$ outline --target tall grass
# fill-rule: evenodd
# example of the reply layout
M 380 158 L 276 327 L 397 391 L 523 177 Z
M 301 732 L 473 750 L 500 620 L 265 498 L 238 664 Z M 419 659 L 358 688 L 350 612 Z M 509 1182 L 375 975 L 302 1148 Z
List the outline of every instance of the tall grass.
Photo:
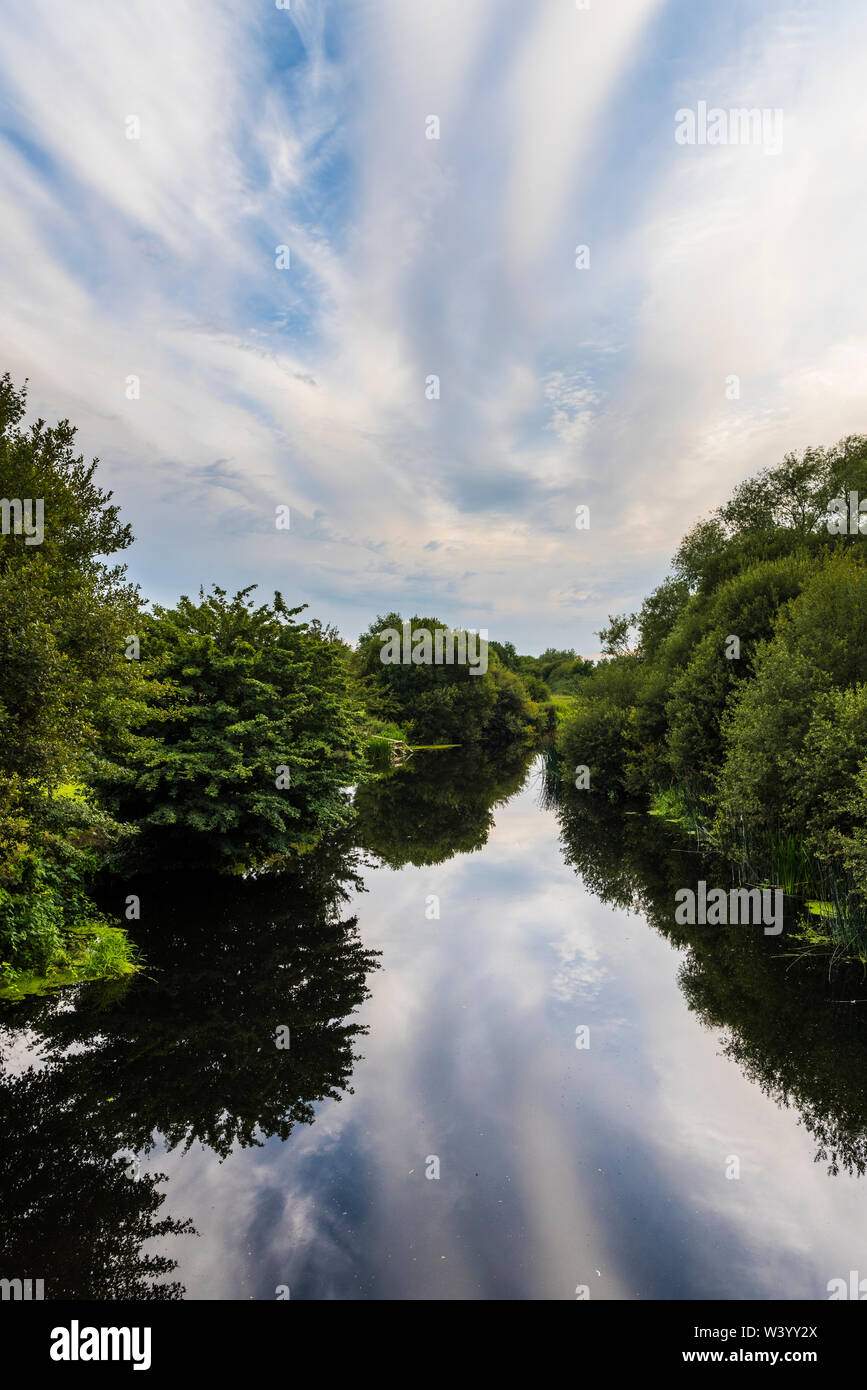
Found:
M 789 832 L 768 828 L 759 833 L 748 834 L 742 824 L 737 839 L 726 847 L 738 870 L 742 884 L 780 887 L 787 896 L 800 900 L 804 909 L 800 939 L 807 947 L 831 953 L 832 959 L 867 960 L 867 911 L 851 877 L 841 868 L 815 857 L 799 837 Z
M 14 968 L 7 962 L 0 963 L 0 998 L 16 1001 L 28 995 L 37 995 L 79 982 L 101 979 L 121 979 L 140 970 L 138 952 L 123 929 L 99 920 L 92 920 L 61 928 L 59 933 L 60 945 L 47 966 L 37 970 Z
M 560 806 L 563 788 L 562 775 L 563 761 L 553 741 L 543 747 L 541 752 L 542 766 L 540 771 L 538 803 L 541 809 L 548 811 L 556 811 Z
M 650 813 L 680 826 L 693 835 L 699 848 L 715 849 L 729 859 L 738 882 L 744 887 L 776 887 L 803 906 L 802 929 L 798 938 L 805 948 L 830 953 L 832 960 L 858 960 L 867 964 L 867 909 L 850 876 L 838 866 L 816 859 L 799 836 L 773 827 L 750 831 L 742 819 L 725 827 L 711 823 L 708 810 L 682 786 L 672 785 L 658 789 L 651 800 Z
M 748 849 L 743 862 L 749 873 L 752 882 L 767 882 L 782 889 L 789 896 L 802 896 L 816 890 L 819 880 L 819 866 L 807 850 L 800 838 L 788 832 L 770 829 L 766 831 L 758 842 Z
M 809 946 L 831 951 L 832 959 L 857 960 L 867 967 L 867 917 L 862 900 L 849 876 L 832 871 L 825 865 L 819 865 L 815 882 L 817 895 L 805 903 L 809 916 L 804 919 L 802 938 Z
M 650 814 L 680 825 L 692 835 L 699 847 L 708 845 L 711 835 L 709 815 L 702 802 L 685 787 L 672 784 L 667 787 L 658 789 L 651 799 L 649 810 Z
M 392 741 L 388 738 L 380 735 L 374 735 L 367 739 L 365 750 L 366 758 L 372 767 L 379 769 L 386 769 L 392 765 L 393 749 Z

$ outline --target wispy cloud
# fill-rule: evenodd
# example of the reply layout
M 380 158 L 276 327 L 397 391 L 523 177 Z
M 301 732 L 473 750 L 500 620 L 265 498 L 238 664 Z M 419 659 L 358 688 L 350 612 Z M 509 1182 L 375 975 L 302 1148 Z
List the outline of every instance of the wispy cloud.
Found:
M 204 583 L 278 585 L 354 635 L 378 608 L 432 609 L 534 648 L 561 641 L 589 651 L 614 597 L 632 606 L 661 575 L 682 531 L 749 472 L 791 449 L 863 428 L 867 309 L 860 291 L 867 133 L 853 106 L 867 19 L 855 2 L 827 11 L 771 0 L 695 17 L 687 0 L 623 0 L 616 6 L 452 0 L 245 6 L 234 0 L 131 0 L 117 11 L 87 0 L 74 7 L 10 0 L 4 22 L 0 156 L 4 235 L 0 247 L 5 367 L 31 378 L 34 408 L 77 421 L 139 537 L 131 562 L 146 591 L 163 600 Z M 674 112 L 698 103 L 783 109 L 785 139 L 778 155 L 754 146 L 678 146 Z M 292 506 L 292 529 L 274 530 L 276 505 Z M 591 505 L 590 530 L 574 529 L 576 504 Z M 589 267 L 575 268 L 577 245 L 589 245 Z M 128 377 L 139 377 L 140 399 L 126 399 Z M 279 245 L 290 247 L 290 268 L 276 267 Z

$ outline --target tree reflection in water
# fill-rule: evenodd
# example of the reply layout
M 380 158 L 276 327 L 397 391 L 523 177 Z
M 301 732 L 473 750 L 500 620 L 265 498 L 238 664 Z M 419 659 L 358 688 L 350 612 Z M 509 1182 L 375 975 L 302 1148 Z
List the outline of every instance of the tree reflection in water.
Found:
M 182 1298 L 183 1287 L 163 1281 L 176 1262 L 141 1252 L 145 1240 L 192 1231 L 189 1222 L 159 1218 L 161 1174 L 133 1174 L 119 1151 L 147 1154 L 161 1140 L 168 1149 L 200 1142 L 225 1160 L 234 1147 L 260 1144 L 271 1135 L 286 1139 L 295 1125 L 312 1123 L 316 1104 L 349 1090 L 357 1039 L 367 1030 L 349 1020 L 369 994 L 365 977 L 377 966 L 376 953 L 362 948 L 354 916 L 342 921 L 340 911 L 358 878 L 358 856 L 346 835 L 303 859 L 296 872 L 245 880 L 143 881 L 132 886 L 143 904 L 139 939 L 147 965 L 142 975 L 121 984 L 86 984 L 72 992 L 28 1000 L 3 1014 L 3 1056 L 8 1056 L 23 1026 L 31 1030 L 40 1058 L 0 1084 L 0 1120 L 6 1140 L 0 1160 L 2 1274 L 45 1278 L 46 1298 Z M 290 1047 L 277 1047 L 277 1029 L 289 1026 Z
M 708 1026 L 723 1033 L 723 1051 L 781 1107 L 794 1107 L 816 1143 L 816 1162 L 825 1163 L 832 1176 L 842 1170 L 863 1175 L 867 1169 L 867 1006 L 848 1003 L 866 993 L 860 965 L 838 963 L 829 969 L 828 957 L 813 958 L 797 949 L 791 938 L 798 912 L 788 904 L 784 932 L 778 939 L 744 926 L 685 926 L 674 923 L 675 891 L 702 879 L 723 886 L 732 882 L 729 865 L 698 853 L 679 828 L 645 814 L 616 812 L 567 784 L 561 788 L 549 767 L 544 796 L 557 801 L 564 856 L 598 898 L 617 907 L 639 913 L 656 930 L 686 952 L 678 980 L 690 1009 Z

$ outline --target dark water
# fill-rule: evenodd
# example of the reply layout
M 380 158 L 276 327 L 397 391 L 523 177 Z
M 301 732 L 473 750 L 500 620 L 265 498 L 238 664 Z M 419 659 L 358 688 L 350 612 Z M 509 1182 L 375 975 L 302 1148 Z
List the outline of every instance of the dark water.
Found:
M 268 884 L 141 884 L 146 972 L 128 985 L 93 985 L 7 1009 L 2 1016 L 0 1275 L 45 1278 L 46 1297 L 272 1299 L 287 1285 L 293 1298 L 572 1299 L 581 1285 L 596 1299 L 827 1298 L 828 1280 L 867 1274 L 865 1002 L 867 984 L 793 955 L 789 932 L 777 941 L 752 928 L 674 927 L 673 892 L 697 879 L 701 863 L 672 827 L 640 816 L 592 817 L 580 797 L 558 810 L 546 796 L 541 762 L 491 763 L 444 753 L 424 755 L 392 779 L 359 793 L 357 830 L 306 859 L 301 872 Z M 590 1047 L 576 1048 L 576 1029 L 587 1027 Z M 276 1046 L 277 1029 L 289 1028 L 289 1047 Z

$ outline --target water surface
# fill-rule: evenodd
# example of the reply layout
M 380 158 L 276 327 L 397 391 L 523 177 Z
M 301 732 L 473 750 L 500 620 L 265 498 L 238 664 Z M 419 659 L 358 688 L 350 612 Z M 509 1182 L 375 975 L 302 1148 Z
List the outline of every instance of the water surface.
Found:
M 145 973 L 128 985 L 89 986 L 4 1011 L 2 1273 L 45 1277 L 47 1297 L 169 1296 L 196 1299 L 274 1299 L 280 1287 L 296 1298 L 571 1299 L 584 1287 L 592 1299 L 827 1298 L 827 1281 L 867 1267 L 865 1016 L 850 980 L 798 961 L 789 945 L 747 928 L 674 928 L 674 891 L 696 880 L 699 862 L 673 827 L 641 817 L 598 818 L 546 798 L 541 762 L 493 764 L 459 754 L 427 754 L 386 782 L 357 793 L 358 831 L 309 857 L 301 872 L 271 884 L 155 884 L 142 891 Z M 590 1047 L 576 1048 L 576 1030 L 587 1028 Z M 289 1028 L 289 1048 L 276 1046 L 277 1029 Z

